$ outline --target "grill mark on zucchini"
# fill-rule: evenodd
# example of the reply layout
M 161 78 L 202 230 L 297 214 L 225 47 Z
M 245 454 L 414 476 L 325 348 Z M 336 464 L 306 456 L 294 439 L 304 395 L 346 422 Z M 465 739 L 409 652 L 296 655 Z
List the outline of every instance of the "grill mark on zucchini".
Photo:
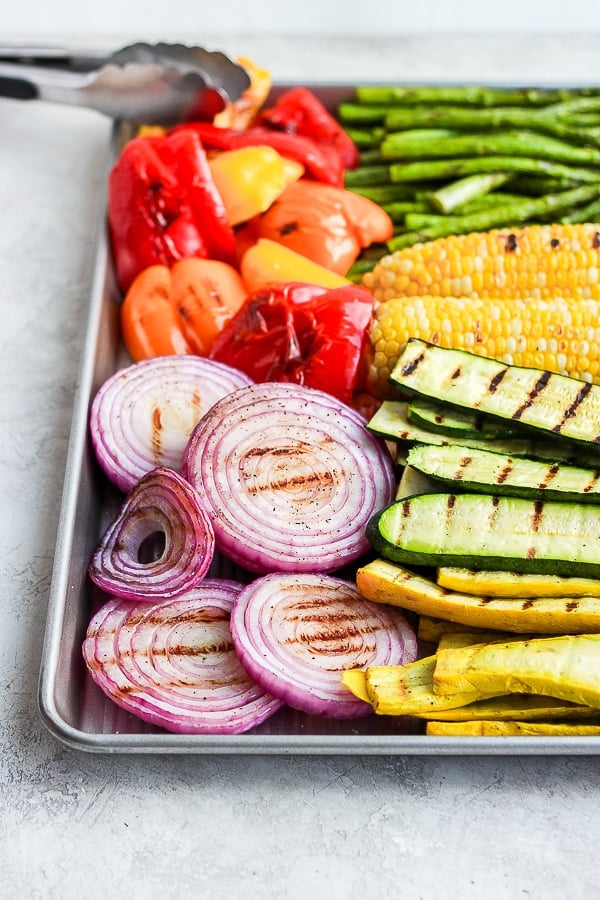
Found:
M 527 409 L 536 401 L 550 381 L 550 372 L 544 372 L 538 379 L 532 390 L 529 393 L 524 403 L 513 413 L 512 418 L 518 421 Z
M 426 354 L 422 353 L 412 361 L 406 366 L 402 368 L 402 375 L 407 376 L 413 374 L 418 368 Z
M 562 429 L 567 421 L 574 416 L 577 409 L 591 390 L 591 383 L 585 383 L 579 391 L 576 397 L 564 413 L 563 417 L 560 423 L 553 428 L 554 433 L 560 434 Z
M 504 378 L 507 373 L 508 369 L 506 367 L 495 374 L 491 379 L 488 385 L 488 390 L 491 394 L 495 393 Z
M 535 533 L 539 531 L 543 516 L 544 508 L 544 502 L 540 500 L 534 501 L 534 506 L 531 523 L 532 529 Z
M 503 484 L 507 479 L 510 475 L 514 468 L 514 464 L 511 459 L 503 468 L 497 480 L 498 484 Z
M 559 463 L 555 463 L 548 467 L 545 477 L 543 481 L 538 484 L 539 488 L 543 490 L 547 490 L 549 485 L 555 478 L 560 469 Z M 584 486 L 584 491 L 589 490 L 589 485 Z

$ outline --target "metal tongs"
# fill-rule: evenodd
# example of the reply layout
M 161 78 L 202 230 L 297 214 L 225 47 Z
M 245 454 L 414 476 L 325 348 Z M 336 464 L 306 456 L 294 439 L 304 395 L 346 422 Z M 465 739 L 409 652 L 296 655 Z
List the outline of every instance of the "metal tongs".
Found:
M 63 48 L 7 47 L 0 46 L 0 96 L 24 100 L 35 99 L 85 107 L 96 110 L 116 119 L 149 124 L 170 125 L 191 119 L 211 119 L 229 103 L 237 100 L 251 83 L 245 69 L 220 52 L 177 43 L 135 43 L 108 55 L 91 52 L 72 52 Z

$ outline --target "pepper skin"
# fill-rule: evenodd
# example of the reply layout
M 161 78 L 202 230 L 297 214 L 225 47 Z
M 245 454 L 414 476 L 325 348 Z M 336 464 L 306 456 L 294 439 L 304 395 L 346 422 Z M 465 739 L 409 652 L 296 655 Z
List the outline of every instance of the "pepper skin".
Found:
M 164 136 L 143 136 L 135 138 L 126 144 L 109 175 L 108 208 L 108 224 L 117 277 L 123 294 L 127 291 L 135 277 L 144 269 L 155 264 L 171 265 L 178 260 L 189 257 L 211 258 L 233 263 L 235 259 L 236 245 L 233 229 L 228 222 L 225 207 L 214 183 L 206 155 L 199 137 L 192 131 L 181 130 Z
M 297 86 L 284 92 L 273 106 L 262 110 L 258 116 L 255 124 L 288 133 L 310 137 L 319 143 L 335 147 L 341 158 L 345 168 L 354 168 L 359 165 L 360 157 L 358 148 L 341 126 L 329 112 L 319 98 L 309 89 L 302 86 Z
M 372 295 L 364 288 L 354 285 L 331 289 L 305 283 L 295 282 L 272 287 L 249 297 L 215 341 L 211 354 L 212 358 L 240 369 L 256 382 L 276 381 L 293 382 L 325 391 L 349 404 L 360 383 L 363 350 L 374 302 Z

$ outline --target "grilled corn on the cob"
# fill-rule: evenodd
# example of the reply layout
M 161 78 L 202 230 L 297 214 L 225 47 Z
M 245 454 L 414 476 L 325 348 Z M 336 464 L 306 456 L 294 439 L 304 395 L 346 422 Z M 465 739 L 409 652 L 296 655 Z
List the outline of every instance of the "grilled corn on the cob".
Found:
M 399 250 L 384 257 L 362 278 L 379 302 L 399 297 L 424 295 L 447 296 L 546 298 L 565 297 L 600 299 L 600 224 L 550 224 L 480 232 L 438 239 Z
M 420 296 L 394 299 L 378 305 L 374 313 L 370 331 L 370 346 L 367 356 L 369 390 L 378 397 L 389 395 L 388 378 L 403 345 L 412 336 L 443 346 L 467 350 L 481 355 L 499 359 L 506 363 L 543 369 L 587 380 L 600 382 L 600 299 L 523 299 Z

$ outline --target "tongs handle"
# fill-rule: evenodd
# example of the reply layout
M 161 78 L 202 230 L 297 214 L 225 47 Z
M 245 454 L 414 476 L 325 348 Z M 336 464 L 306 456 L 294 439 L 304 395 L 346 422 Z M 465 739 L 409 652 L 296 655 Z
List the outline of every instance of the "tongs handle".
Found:
M 74 72 L 88 72 L 98 67 L 108 60 L 110 53 L 102 50 L 84 49 L 75 50 L 59 45 L 0 45 L 0 63 L 8 63 L 23 66 L 33 66 L 37 68 L 62 69 Z

